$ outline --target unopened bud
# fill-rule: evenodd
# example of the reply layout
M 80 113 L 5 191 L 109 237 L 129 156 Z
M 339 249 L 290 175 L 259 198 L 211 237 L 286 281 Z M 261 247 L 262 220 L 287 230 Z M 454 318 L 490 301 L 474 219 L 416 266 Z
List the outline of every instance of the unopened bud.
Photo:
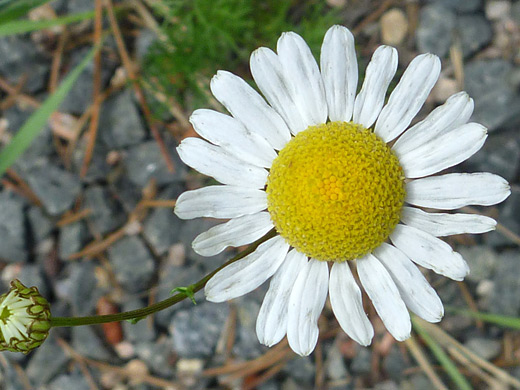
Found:
M 50 306 L 46 299 L 42 297 L 36 287 L 26 287 L 18 280 L 11 281 L 11 289 L 6 293 L 0 296 L 0 351 L 5 350 L 27 353 L 41 345 L 47 337 L 51 326 L 50 316 L 51 318 Z

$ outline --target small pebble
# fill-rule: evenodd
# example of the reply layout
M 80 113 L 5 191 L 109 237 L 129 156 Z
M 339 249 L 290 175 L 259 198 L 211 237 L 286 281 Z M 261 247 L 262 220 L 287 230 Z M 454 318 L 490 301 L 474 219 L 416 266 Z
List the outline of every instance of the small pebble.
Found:
M 394 8 L 388 11 L 382 16 L 380 21 L 381 29 L 381 37 L 384 44 L 392 45 L 396 46 L 402 44 L 405 38 L 408 31 L 408 21 L 406 16 L 402 10 Z

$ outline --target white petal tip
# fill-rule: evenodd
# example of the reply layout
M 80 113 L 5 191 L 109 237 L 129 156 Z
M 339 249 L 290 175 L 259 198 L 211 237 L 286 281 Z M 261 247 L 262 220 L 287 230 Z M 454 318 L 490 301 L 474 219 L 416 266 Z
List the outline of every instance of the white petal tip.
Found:
M 393 336 L 396 340 L 401 342 L 407 340 L 411 335 L 411 331 L 407 333 L 402 335 L 393 335 Z

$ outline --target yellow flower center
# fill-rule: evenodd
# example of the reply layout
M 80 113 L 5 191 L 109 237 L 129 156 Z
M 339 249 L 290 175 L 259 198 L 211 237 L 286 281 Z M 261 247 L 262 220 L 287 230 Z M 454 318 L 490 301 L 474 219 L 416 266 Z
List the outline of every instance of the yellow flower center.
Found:
M 292 246 L 308 256 L 319 260 L 340 262 L 361 257 L 370 252 L 384 242 L 399 221 L 405 195 L 404 174 L 397 158 L 386 144 L 370 130 L 351 122 L 332 122 L 310 127 L 296 135 L 280 152 L 271 167 L 267 183 L 268 210 L 277 231 Z

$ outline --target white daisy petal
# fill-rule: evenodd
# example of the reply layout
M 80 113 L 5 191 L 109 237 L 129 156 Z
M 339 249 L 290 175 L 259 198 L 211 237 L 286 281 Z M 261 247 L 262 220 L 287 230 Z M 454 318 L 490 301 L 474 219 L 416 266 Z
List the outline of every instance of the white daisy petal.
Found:
M 404 131 L 421 108 L 438 78 L 440 73 L 441 65 L 439 58 L 432 54 L 427 53 L 414 58 L 405 71 L 398 84 L 391 94 L 387 104 L 381 112 L 375 126 L 375 133 L 379 136 L 386 142 L 390 142 L 398 136 Z
M 304 40 L 297 34 L 293 32 L 288 32 L 282 34 L 278 41 L 277 48 L 278 55 L 292 96 L 307 126 L 322 124 L 326 122 L 328 113 L 324 86 L 318 66 L 309 48 Z
M 274 227 L 272 223 L 268 212 L 260 212 L 260 213 L 234 218 L 227 222 L 213 227 L 197 236 L 192 243 L 193 248 L 195 252 L 203 256 L 213 256 L 221 252 L 229 246 L 236 247 L 249 244 L 262 237 Z
M 293 249 L 288 254 L 285 260 L 271 280 L 269 289 L 264 299 L 257 318 L 256 327 L 256 332 L 260 343 L 269 346 L 276 344 L 284 337 L 287 331 L 288 311 L 289 298 L 296 279 L 301 269 L 305 267 L 308 261 L 305 255 Z
M 400 163 L 407 178 L 415 178 L 422 177 L 436 173 L 455 165 L 467 159 L 477 152 L 483 145 L 487 137 L 487 129 L 482 125 L 475 123 L 468 123 L 457 128 L 403 154 L 396 151 Z
M 193 137 L 190 137 L 183 140 L 177 148 L 178 154 L 183 162 L 204 175 L 210 176 L 224 184 L 240 186 L 260 189 L 265 187 L 268 173 L 265 169 L 248 164 L 238 159 L 221 147 L 213 145 L 201 139 Z
M 174 212 L 180 219 L 190 219 L 200 217 L 227 218 L 234 218 L 245 215 L 254 214 L 267 208 L 267 197 L 266 192 L 262 190 L 232 186 L 224 185 L 214 185 L 182 193 L 177 199 Z
M 410 336 L 411 328 L 411 323 L 409 314 L 396 286 L 390 275 L 383 265 L 373 255 L 369 254 L 364 257 L 357 260 L 357 268 L 360 280 L 364 289 L 371 300 L 379 316 L 387 329 L 397 341 L 402 341 L 406 339 Z
M 388 46 L 381 46 L 376 49 L 371 60 L 366 69 L 366 75 L 361 89 L 355 101 L 353 116 L 353 121 L 367 128 L 371 127 L 380 113 L 383 106 L 387 89 L 397 69 L 398 61 L 398 54 L 395 48 Z
M 383 243 L 373 253 L 376 257 L 385 267 L 392 277 L 399 291 L 401 296 L 407 307 L 420 317 L 429 322 L 439 322 L 444 314 L 444 309 L 441 300 L 417 267 L 403 252 L 391 245 Z
M 425 232 L 410 226 L 398 224 L 390 236 L 391 242 L 414 262 L 439 274 L 455 280 L 463 280 L 465 276 L 469 273 L 469 267 L 460 254 L 456 252 L 445 242 Z
M 409 129 L 400 137 L 396 141 L 392 148 L 398 155 L 404 155 L 426 144 L 440 136 L 466 123 L 472 115 L 474 106 L 473 98 L 472 100 L 466 92 L 460 92 L 448 98 L 444 105 L 438 107 L 429 114 L 426 118 Z
M 331 121 L 341 121 L 346 122 L 351 121 L 358 79 L 358 74 L 357 59 L 354 42 L 354 38 L 351 32 L 343 26 L 335 25 L 330 28 L 325 35 L 321 49 L 320 66 L 325 89 L 328 106 L 328 115 Z
M 290 93 L 288 82 L 285 77 L 282 66 L 278 57 L 273 51 L 265 47 L 261 47 L 253 52 L 250 59 L 250 69 L 257 86 L 270 104 L 280 115 L 284 119 L 292 133 L 295 134 L 306 129 L 307 127 L 298 108 L 295 103 L 293 98 Z
M 197 133 L 204 138 L 230 152 L 238 158 L 253 165 L 261 167 L 270 167 L 277 155 L 275 151 L 265 138 L 246 129 L 239 121 L 232 117 L 212 110 L 204 109 L 197 109 L 190 118 L 190 121 Z
M 355 281 L 347 262 L 334 263 L 331 269 L 329 285 L 329 292 L 331 305 L 334 313 L 342 329 L 354 340 L 360 344 L 366 346 L 370 344 L 374 334 L 373 328 L 363 308 L 362 297 L 361 291 Z
M 327 263 L 322 261 L 311 259 L 301 270 L 295 282 L 290 296 L 289 303 L 287 330 L 288 343 L 293 351 L 302 356 L 308 356 L 314 349 L 318 340 L 319 332 L 317 322 L 326 300 L 329 276 Z
M 449 210 L 455 209 L 469 205 L 480 205 L 487 206 L 496 204 L 501 202 L 508 197 L 511 191 L 508 182 L 500 176 L 489 173 L 454 173 L 437 176 L 424 178 L 410 181 L 406 185 L 406 202 L 417 206 Z
M 281 236 L 276 236 L 259 245 L 256 250 L 242 259 L 233 263 L 216 273 L 208 282 L 205 287 L 205 293 L 207 301 L 216 302 L 222 302 L 239 297 L 257 288 L 275 273 L 286 257 L 289 247 Z
M 429 213 L 414 207 L 408 207 L 404 206 L 401 212 L 401 221 L 405 224 L 419 229 L 437 237 L 468 233 L 471 234 L 479 234 L 494 230 L 496 226 L 496 221 L 489 217 L 476 214 L 465 214 L 459 213 L 455 214 L 441 213 Z
M 285 123 L 278 113 L 270 107 L 258 93 L 241 78 L 227 71 L 218 71 L 211 81 L 210 88 L 213 94 L 222 105 L 251 132 L 262 136 L 276 149 L 280 151 L 290 139 L 290 133 Z

